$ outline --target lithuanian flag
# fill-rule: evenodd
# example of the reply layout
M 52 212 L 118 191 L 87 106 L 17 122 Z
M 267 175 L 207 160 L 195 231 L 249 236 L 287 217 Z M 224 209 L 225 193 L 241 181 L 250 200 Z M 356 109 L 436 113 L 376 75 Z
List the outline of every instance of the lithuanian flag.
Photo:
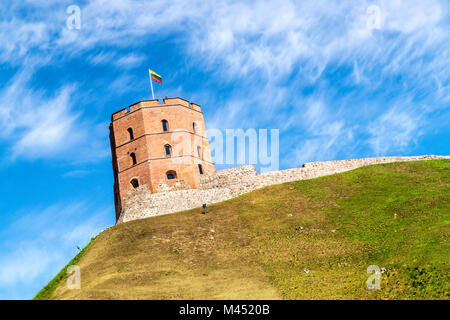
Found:
M 151 80 L 155 81 L 161 84 L 162 84 L 162 77 L 153 71 L 149 69 L 150 76 Z

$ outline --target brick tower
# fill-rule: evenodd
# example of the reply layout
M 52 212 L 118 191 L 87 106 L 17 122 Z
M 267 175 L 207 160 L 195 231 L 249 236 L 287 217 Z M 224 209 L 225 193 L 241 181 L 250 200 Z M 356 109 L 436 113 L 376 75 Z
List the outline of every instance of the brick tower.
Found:
M 125 200 L 129 191 L 140 186 L 146 186 L 151 193 L 199 187 L 199 175 L 215 171 L 215 167 L 211 159 L 209 144 L 206 133 L 203 115 L 200 106 L 180 98 L 166 98 L 161 105 L 158 100 L 147 100 L 136 103 L 113 114 L 111 118 L 110 131 L 110 138 L 114 179 L 114 191 L 116 214 L 116 221 L 119 217 Z

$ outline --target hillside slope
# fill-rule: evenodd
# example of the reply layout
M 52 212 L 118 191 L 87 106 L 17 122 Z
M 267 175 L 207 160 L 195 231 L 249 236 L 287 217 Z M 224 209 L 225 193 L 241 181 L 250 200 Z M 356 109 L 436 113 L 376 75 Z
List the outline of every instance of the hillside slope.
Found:
M 209 206 L 207 215 L 202 215 L 199 209 L 120 224 L 101 233 L 86 250 L 78 263 L 82 273 L 81 290 L 67 290 L 65 281 L 53 282 L 44 291 L 54 299 L 348 299 L 424 299 L 450 299 L 450 160 L 435 160 L 430 161 L 394 163 L 370 166 L 339 174 L 267 187 L 225 202 Z M 376 265 L 387 270 L 381 276 L 381 290 L 369 291 L 365 289 L 368 276 L 366 270 L 369 265 Z M 41 293 L 35 298 L 46 298 Z

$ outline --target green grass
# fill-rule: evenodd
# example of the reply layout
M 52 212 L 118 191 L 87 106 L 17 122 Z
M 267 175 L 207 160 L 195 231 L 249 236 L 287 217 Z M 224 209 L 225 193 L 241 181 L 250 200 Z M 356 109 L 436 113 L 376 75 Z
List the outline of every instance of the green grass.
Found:
M 62 281 L 66 275 L 64 270 L 35 298 L 70 299 L 450 299 L 450 267 L 450 160 L 433 160 L 429 161 L 394 163 L 370 166 L 339 174 L 267 187 L 224 202 L 209 206 L 206 216 L 198 209 L 120 224 L 101 233 L 78 262 L 82 277 L 81 290 L 68 290 Z M 381 276 L 381 290 L 366 291 L 367 269 L 368 265 L 377 265 L 386 270 Z

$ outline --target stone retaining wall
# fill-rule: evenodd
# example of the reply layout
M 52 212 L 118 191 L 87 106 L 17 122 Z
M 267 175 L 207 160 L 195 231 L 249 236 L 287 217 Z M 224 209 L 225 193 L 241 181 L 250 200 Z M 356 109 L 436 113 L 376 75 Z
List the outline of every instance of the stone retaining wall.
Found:
M 217 188 L 206 190 L 193 189 L 187 190 L 180 190 L 156 193 L 151 194 L 147 186 L 143 185 L 129 192 L 124 209 L 117 223 L 129 221 L 159 215 L 186 210 L 198 207 L 205 203 L 216 203 L 233 197 L 228 189 Z
M 350 170 L 363 166 L 382 163 L 439 159 L 450 159 L 450 156 L 439 156 L 428 155 L 424 156 L 398 157 L 382 157 L 346 160 L 305 163 L 302 168 L 296 168 L 259 174 L 252 165 L 245 166 L 223 170 L 203 175 L 200 182 L 200 189 L 181 190 L 155 193 L 151 194 L 145 185 L 129 192 L 123 211 L 117 223 L 196 208 L 205 203 L 210 204 L 224 201 L 245 193 L 270 185 L 300 180 L 309 179 Z

